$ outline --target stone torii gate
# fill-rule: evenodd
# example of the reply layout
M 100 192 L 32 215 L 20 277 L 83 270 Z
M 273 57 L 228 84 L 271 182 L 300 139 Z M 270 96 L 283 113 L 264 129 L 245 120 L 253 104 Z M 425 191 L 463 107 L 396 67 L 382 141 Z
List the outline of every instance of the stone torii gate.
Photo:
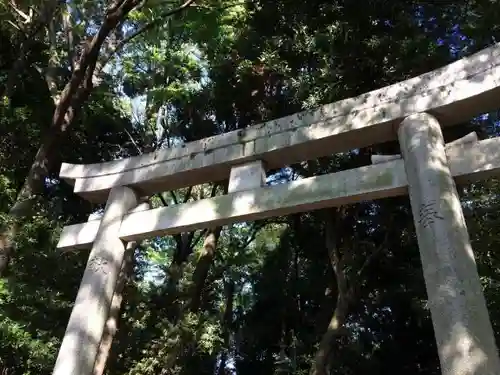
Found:
M 455 185 L 477 181 L 500 173 L 500 138 L 478 141 L 475 133 L 445 145 L 440 127 L 453 125 L 500 106 L 500 43 L 475 54 L 432 72 L 352 98 L 240 130 L 208 138 L 178 147 L 126 159 L 91 165 L 62 164 L 59 176 L 74 186 L 74 192 L 93 202 L 107 202 L 102 218 L 64 228 L 58 245 L 60 249 L 91 249 L 89 258 L 54 369 L 53 375 L 91 375 L 125 251 L 125 243 L 152 237 L 312 210 L 401 195 L 409 194 L 415 224 L 430 308 L 443 375 L 500 375 L 500 362 L 464 218 Z M 265 186 L 265 170 L 388 141 L 399 139 L 402 155 L 372 156 L 372 165 L 273 186 Z M 138 206 L 140 199 L 158 192 L 229 178 L 228 194 L 173 206 L 151 209 Z

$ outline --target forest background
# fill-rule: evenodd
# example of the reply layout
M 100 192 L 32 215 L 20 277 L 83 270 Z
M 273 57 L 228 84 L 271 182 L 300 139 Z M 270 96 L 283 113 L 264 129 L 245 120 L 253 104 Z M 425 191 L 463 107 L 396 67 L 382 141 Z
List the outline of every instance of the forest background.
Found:
M 55 249 L 62 226 L 87 220 L 88 215 L 103 209 L 74 196 L 71 187 L 57 177 L 61 162 L 91 163 L 127 157 L 237 129 L 367 92 L 433 70 L 494 43 L 500 38 L 500 4 L 494 0 L 426 1 L 350 0 L 190 0 L 183 2 L 164 0 L 0 0 L 0 375 L 50 375 L 88 255 L 86 251 L 63 253 Z M 153 239 L 137 244 L 124 265 L 112 311 L 118 330 L 110 325 L 104 336 L 95 375 L 210 374 L 408 374 L 441 374 L 408 198 L 402 197 Z M 492 179 L 459 188 L 495 334 L 500 338 L 500 255 L 495 252 L 500 241 L 499 181 Z M 288 166 L 268 173 L 269 185 L 370 164 L 371 154 L 399 152 L 396 141 Z M 177 204 L 225 193 L 227 180 L 151 196 L 152 206 Z M 444 132 L 448 141 L 475 130 L 481 139 L 498 136 L 499 111 L 472 118 Z

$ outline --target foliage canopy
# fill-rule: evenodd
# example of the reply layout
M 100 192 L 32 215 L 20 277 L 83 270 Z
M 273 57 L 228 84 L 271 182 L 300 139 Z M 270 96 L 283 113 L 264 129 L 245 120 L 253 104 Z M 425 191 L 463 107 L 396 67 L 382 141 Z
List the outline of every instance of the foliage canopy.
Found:
M 113 160 L 237 129 L 366 92 L 434 69 L 487 46 L 500 38 L 500 8 L 494 1 L 478 0 L 439 2 L 368 0 L 364 1 L 228 0 L 167 1 L 1 0 L 0 11 L 0 221 L 5 228 L 16 228 L 10 265 L 0 280 L 0 375 L 50 374 L 86 261 L 85 252 L 61 253 L 54 249 L 62 226 L 86 220 L 89 214 L 102 208 L 79 199 L 57 175 L 61 161 L 84 163 Z M 108 375 L 189 374 L 326 374 L 403 373 L 410 375 L 440 373 L 408 198 L 395 198 L 380 201 L 144 241 L 136 246 L 124 289 L 119 324 L 106 367 Z M 479 270 L 497 337 L 500 333 L 500 256 L 493 251 L 499 245 L 498 182 L 493 179 L 462 188 L 461 192 Z M 371 154 L 398 152 L 395 142 L 292 165 L 270 173 L 273 183 L 367 165 Z M 153 206 L 183 202 L 224 193 L 225 181 L 151 196 Z M 481 137 L 498 136 L 498 113 L 490 113 L 447 130 L 446 137 L 451 140 L 475 129 Z M 26 197 L 33 204 L 19 216 L 11 213 Z M 33 167 L 43 150 L 43 171 Z M 341 328 L 331 328 L 332 317 L 341 320 Z M 318 356 L 320 346 L 327 349 L 323 357 Z

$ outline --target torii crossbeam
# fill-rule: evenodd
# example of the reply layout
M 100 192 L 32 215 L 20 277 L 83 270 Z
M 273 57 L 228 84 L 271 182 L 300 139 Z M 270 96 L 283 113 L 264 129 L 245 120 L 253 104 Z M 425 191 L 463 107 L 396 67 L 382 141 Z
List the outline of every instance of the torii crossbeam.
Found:
M 62 164 L 60 177 L 73 184 L 75 192 L 92 201 L 107 202 L 102 219 L 65 227 L 58 245 L 60 249 L 91 248 L 89 259 L 55 366 L 54 375 L 91 375 L 125 249 L 125 242 L 241 221 L 247 221 L 388 197 L 409 194 L 415 223 L 430 307 L 443 375 L 485 375 L 500 374 L 500 362 L 455 183 L 468 183 L 500 174 L 500 138 L 478 141 L 474 133 L 448 145 L 444 144 L 441 126 L 450 126 L 479 114 L 500 107 L 500 43 L 491 47 L 433 72 L 356 97 L 241 130 L 189 143 L 183 146 L 127 159 L 92 165 Z M 399 138 L 402 156 L 374 157 L 370 166 L 305 179 L 278 186 L 265 186 L 265 170 L 334 153 L 375 144 Z M 151 210 L 135 210 L 140 198 L 159 192 L 229 178 L 228 195 Z

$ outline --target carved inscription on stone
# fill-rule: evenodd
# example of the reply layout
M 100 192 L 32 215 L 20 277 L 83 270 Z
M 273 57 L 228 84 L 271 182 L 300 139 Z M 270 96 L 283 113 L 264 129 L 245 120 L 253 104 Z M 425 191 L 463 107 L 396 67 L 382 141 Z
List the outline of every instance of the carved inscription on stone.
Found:
M 110 269 L 110 261 L 101 256 L 93 256 L 89 261 L 88 266 L 93 272 L 98 273 L 102 273 L 106 275 L 109 273 Z
M 418 221 L 420 225 L 424 228 L 426 228 L 435 223 L 436 220 L 441 220 L 445 219 L 437 212 L 437 201 L 431 201 L 428 203 L 424 203 L 420 205 L 419 212 L 419 217 Z

